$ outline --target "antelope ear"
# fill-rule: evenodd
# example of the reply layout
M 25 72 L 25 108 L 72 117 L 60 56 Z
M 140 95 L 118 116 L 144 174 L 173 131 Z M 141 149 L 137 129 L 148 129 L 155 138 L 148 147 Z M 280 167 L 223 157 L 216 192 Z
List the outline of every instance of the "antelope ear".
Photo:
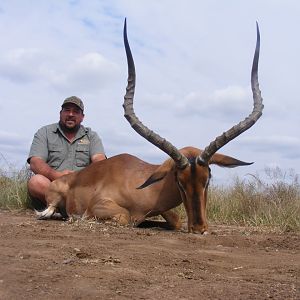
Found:
M 241 161 L 232 157 L 225 155 L 217 153 L 215 153 L 211 158 L 209 162 L 209 164 L 215 164 L 221 167 L 234 168 L 234 167 L 250 165 L 254 163 L 252 162 L 247 162 Z
M 152 184 L 161 180 L 172 170 L 175 165 L 173 159 L 167 159 L 163 164 L 159 166 L 156 170 L 141 186 L 137 187 L 137 189 L 142 189 Z

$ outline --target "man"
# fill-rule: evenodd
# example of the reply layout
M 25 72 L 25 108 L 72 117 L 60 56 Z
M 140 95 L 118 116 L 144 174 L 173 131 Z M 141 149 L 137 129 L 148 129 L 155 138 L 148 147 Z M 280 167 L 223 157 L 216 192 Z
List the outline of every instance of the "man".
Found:
M 59 123 L 48 125 L 41 128 L 35 133 L 27 161 L 30 165 L 30 168 L 34 174 L 28 182 L 28 191 L 32 202 L 32 206 L 37 209 L 43 209 L 46 205 L 45 194 L 50 182 L 62 176 L 83 168 L 94 162 L 103 160 L 106 158 L 101 140 L 97 133 L 88 128 L 81 125 L 84 118 L 84 105 L 81 99 L 75 96 L 71 96 L 64 100 L 60 113 L 60 119 Z

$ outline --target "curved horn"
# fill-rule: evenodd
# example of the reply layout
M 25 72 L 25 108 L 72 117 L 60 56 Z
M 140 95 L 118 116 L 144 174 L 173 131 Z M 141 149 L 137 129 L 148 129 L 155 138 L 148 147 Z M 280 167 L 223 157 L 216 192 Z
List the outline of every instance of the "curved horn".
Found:
M 251 77 L 251 84 L 253 96 L 254 104 L 253 110 L 251 114 L 241 122 L 234 126 L 230 129 L 219 136 L 212 142 L 208 145 L 198 158 L 197 161 L 198 163 L 207 165 L 209 161 L 213 154 L 226 144 L 248 129 L 255 124 L 256 121 L 261 117 L 263 108 L 261 93 L 259 88 L 258 77 L 258 66 L 260 46 L 260 34 L 258 24 L 256 21 L 257 36 L 256 47 L 252 66 Z
M 133 101 L 135 89 L 135 79 L 136 79 L 134 62 L 128 41 L 127 36 L 127 31 L 126 20 L 125 18 L 123 35 L 124 37 L 124 43 L 125 47 L 128 66 L 128 83 L 126 89 L 126 93 L 124 97 L 124 102 L 123 106 L 124 110 L 124 115 L 134 130 L 143 137 L 163 151 L 171 157 L 179 168 L 184 169 L 189 163 L 187 158 L 179 152 L 179 150 L 175 147 L 168 141 L 149 129 L 139 120 L 135 114 L 133 106 Z

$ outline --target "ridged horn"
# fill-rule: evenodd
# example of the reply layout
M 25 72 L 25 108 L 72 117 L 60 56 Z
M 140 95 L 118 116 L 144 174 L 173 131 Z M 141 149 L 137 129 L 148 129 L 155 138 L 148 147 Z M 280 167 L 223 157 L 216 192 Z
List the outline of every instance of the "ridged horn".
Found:
M 197 159 L 197 163 L 208 165 L 209 161 L 213 154 L 217 152 L 219 149 L 255 124 L 257 120 L 261 117 L 263 108 L 264 107 L 262 101 L 261 92 L 259 88 L 258 75 L 258 66 L 260 47 L 260 34 L 258 24 L 256 21 L 256 26 L 257 36 L 256 45 L 252 67 L 251 76 L 251 84 L 253 96 L 254 104 L 252 113 L 246 118 L 242 121 L 230 129 L 219 136 L 213 141 L 209 144 Z
M 175 162 L 178 168 L 183 169 L 189 164 L 188 160 L 185 156 L 180 153 L 178 149 L 165 139 L 146 127 L 137 117 L 135 114 L 133 106 L 133 101 L 135 89 L 136 78 L 134 61 L 133 58 L 128 41 L 127 34 L 127 27 L 126 20 L 125 18 L 123 35 L 128 67 L 128 83 L 126 89 L 126 93 L 124 97 L 124 101 L 123 105 L 125 118 L 127 119 L 131 126 L 136 132 L 147 140 L 154 145 L 163 151 L 172 158 Z

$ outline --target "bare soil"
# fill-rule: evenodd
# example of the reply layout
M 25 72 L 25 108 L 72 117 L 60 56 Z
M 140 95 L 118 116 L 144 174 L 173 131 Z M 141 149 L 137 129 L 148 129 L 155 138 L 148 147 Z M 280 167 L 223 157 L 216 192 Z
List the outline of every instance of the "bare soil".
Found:
M 205 236 L 187 233 L 183 230 L 179 232 L 165 230 L 158 227 L 142 228 L 122 227 L 107 223 L 100 223 L 93 221 L 84 221 L 66 222 L 58 220 L 46 221 L 38 221 L 32 211 L 12 212 L 0 210 L 0 299 L 215 299 L 300 299 L 300 233 L 277 234 L 257 231 L 248 228 L 214 225 L 210 225 L 210 234 Z

